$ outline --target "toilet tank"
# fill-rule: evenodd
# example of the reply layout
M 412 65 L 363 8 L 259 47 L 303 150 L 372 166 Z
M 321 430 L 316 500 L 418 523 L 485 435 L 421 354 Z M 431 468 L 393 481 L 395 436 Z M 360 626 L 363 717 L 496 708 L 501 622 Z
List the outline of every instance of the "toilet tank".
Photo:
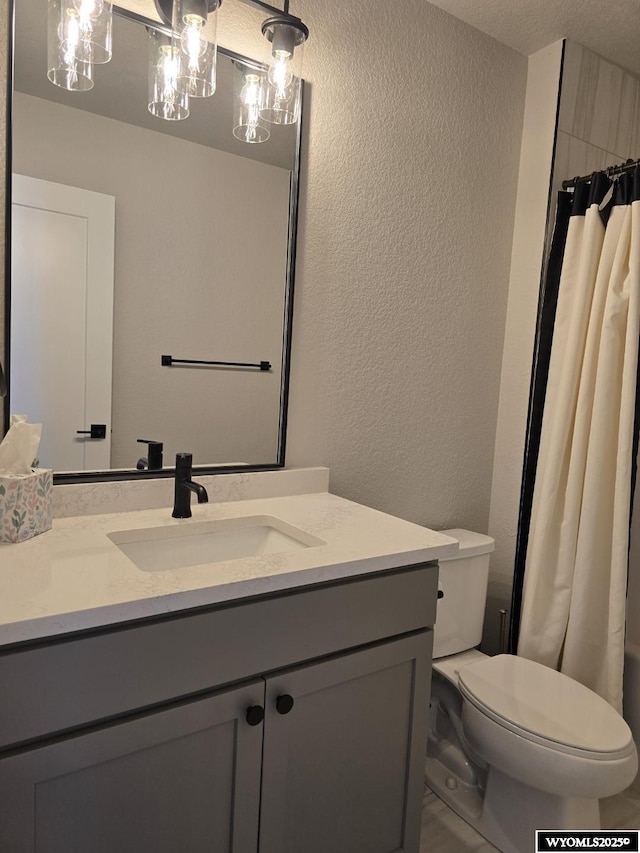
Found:
M 459 541 L 459 551 L 453 557 L 446 557 L 439 560 L 439 595 L 434 633 L 433 657 L 438 658 L 454 654 L 477 646 L 481 642 L 488 581 L 490 553 L 494 551 L 495 543 L 491 537 L 462 529 L 449 529 L 440 532 Z

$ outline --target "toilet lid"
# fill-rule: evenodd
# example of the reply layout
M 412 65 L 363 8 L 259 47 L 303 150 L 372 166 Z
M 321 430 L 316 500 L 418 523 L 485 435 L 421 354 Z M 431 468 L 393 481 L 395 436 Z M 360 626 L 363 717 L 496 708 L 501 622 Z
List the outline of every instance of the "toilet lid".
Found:
M 633 746 L 630 730 L 621 716 L 602 698 L 578 682 L 541 664 L 514 655 L 500 655 L 461 667 L 459 674 L 459 685 L 462 695 L 494 721 L 526 738 L 553 748 L 587 757 L 608 759 L 628 755 Z

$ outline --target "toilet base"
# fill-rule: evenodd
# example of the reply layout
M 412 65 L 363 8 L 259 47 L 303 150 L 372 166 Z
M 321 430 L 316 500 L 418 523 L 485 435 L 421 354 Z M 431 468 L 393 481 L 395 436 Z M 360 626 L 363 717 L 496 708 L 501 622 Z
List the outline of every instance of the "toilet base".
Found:
M 529 853 L 534 847 L 535 829 L 600 829 L 599 801 L 579 798 L 564 798 L 544 792 L 522 784 L 490 766 L 484 793 L 476 787 L 456 780 L 456 787 L 452 789 L 452 773 L 437 759 L 427 757 L 425 767 L 425 779 L 430 788 L 463 819 L 503 853 Z

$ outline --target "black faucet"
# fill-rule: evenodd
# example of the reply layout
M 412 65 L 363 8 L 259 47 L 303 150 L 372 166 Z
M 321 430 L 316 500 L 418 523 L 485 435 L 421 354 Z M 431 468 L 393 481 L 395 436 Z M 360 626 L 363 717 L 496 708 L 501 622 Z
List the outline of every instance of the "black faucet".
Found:
M 138 470 L 158 470 L 163 468 L 163 443 L 150 440 L 137 439 L 137 443 L 143 443 L 148 445 L 148 456 L 139 459 L 136 466 Z
M 201 485 L 192 481 L 192 453 L 178 453 L 176 457 L 175 476 L 174 508 L 172 514 L 173 518 L 188 518 L 192 517 L 191 506 L 191 492 L 195 492 L 199 503 L 208 503 L 208 495 L 206 489 Z

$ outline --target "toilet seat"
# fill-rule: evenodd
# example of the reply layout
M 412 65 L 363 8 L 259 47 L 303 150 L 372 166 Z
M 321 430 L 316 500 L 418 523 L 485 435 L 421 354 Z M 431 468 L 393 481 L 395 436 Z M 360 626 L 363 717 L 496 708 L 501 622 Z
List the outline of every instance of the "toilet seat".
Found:
M 458 683 L 462 696 L 484 715 L 500 726 L 529 741 L 566 754 L 597 761 L 623 759 L 635 753 L 635 746 L 628 727 L 622 718 L 606 701 L 583 685 L 566 676 L 538 663 L 511 655 L 499 655 L 468 664 L 459 670 Z

